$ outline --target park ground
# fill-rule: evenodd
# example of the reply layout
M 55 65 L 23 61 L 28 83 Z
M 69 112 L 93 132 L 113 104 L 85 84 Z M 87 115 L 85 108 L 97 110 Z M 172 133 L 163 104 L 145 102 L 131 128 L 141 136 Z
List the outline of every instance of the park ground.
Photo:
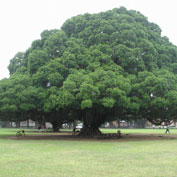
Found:
M 15 137 L 17 129 L 0 129 L 0 177 L 109 177 L 177 177 L 177 129 L 171 129 L 171 134 L 164 134 L 165 129 L 121 129 L 122 135 L 120 138 L 111 137 L 101 138 L 97 137 L 91 138 L 86 138 L 74 136 L 71 132 L 65 131 L 58 133 L 48 133 L 26 130 L 26 136 Z M 102 129 L 101 131 L 105 133 L 116 133 L 117 129 Z

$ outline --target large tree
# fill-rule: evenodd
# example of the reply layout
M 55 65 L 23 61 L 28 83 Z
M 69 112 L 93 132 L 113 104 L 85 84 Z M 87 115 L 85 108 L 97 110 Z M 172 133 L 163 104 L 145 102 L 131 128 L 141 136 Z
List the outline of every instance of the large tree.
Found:
M 24 112 L 37 117 L 39 120 L 43 118 L 52 123 L 56 130 L 64 123 L 76 120 L 80 120 L 84 122 L 83 134 L 93 134 L 100 133 L 98 127 L 106 121 L 118 119 L 130 120 L 141 119 L 147 119 L 156 124 L 176 118 L 175 116 L 177 99 L 176 95 L 177 89 L 176 79 L 177 69 L 177 47 L 170 43 L 167 37 L 162 37 L 160 28 L 156 24 L 149 22 L 145 16 L 138 12 L 121 7 L 121 8 L 95 14 L 89 14 L 79 15 L 67 20 L 59 30 L 44 31 L 41 35 L 41 39 L 34 41 L 29 49 L 22 53 L 18 53 L 10 62 L 9 69 L 11 75 L 9 79 L 0 82 L 1 87 L 22 76 L 29 78 L 28 86 L 24 84 L 18 85 L 20 94 L 15 90 L 16 84 L 12 89 L 2 90 L 3 101 L 0 106 L 1 113 L 10 111 Z M 8 99 L 13 100 L 18 100 L 18 105 L 15 103 L 9 103 Z

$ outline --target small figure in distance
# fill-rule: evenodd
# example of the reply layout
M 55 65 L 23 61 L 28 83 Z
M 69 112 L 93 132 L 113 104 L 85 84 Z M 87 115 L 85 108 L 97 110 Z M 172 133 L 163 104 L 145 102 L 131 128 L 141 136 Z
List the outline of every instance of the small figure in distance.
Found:
M 121 131 L 119 130 L 117 132 L 117 134 L 120 138 L 121 134 Z
M 169 133 L 170 134 L 169 126 L 167 124 L 165 134 Z
M 41 132 L 41 126 L 38 127 L 38 132 Z
M 25 131 L 23 130 L 19 130 L 21 131 L 17 131 L 16 136 L 25 136 Z
M 24 137 L 25 135 L 25 131 L 23 129 L 21 132 Z
M 74 127 L 73 130 L 73 135 L 75 135 L 76 131 L 76 127 Z

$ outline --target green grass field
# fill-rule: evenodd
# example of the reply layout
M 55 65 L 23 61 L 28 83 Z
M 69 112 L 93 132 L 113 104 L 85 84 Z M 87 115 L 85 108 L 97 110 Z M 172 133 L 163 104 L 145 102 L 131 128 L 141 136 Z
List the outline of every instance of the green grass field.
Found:
M 127 133 L 130 134 L 164 134 L 166 129 L 165 128 L 163 129 L 157 129 L 159 128 L 153 129 L 148 128 L 146 129 L 120 129 L 122 133 L 127 134 Z M 102 129 L 102 132 L 107 133 L 116 133 L 118 129 Z M 177 129 L 171 128 L 170 129 L 170 133 L 172 134 L 176 134 L 177 136 Z
M 13 140 L 8 138 L 9 135 L 15 135 L 17 129 L 0 129 L 0 177 L 177 177 L 177 139 L 156 140 L 140 141 L 129 141 L 125 142 L 113 141 L 103 141 L 59 140 Z M 122 133 L 135 133 L 164 134 L 165 129 L 121 129 Z M 111 133 L 116 132 L 116 129 L 111 130 L 105 129 L 102 131 Z M 173 135 L 177 134 L 177 130 L 170 130 Z

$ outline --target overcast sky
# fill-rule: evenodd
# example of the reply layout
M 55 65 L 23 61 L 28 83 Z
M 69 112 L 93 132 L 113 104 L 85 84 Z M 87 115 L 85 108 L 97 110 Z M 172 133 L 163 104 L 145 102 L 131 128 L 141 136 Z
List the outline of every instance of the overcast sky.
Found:
M 5 77 L 9 77 L 8 71 L 7 67 L 11 58 L 13 58 L 16 53 L 20 51 L 25 51 L 31 45 L 32 41 L 40 38 L 40 33 L 44 30 L 49 29 L 59 29 L 66 19 L 79 14 L 90 13 L 95 13 L 112 9 L 118 7 L 123 6 L 129 9 L 133 9 L 139 11 L 147 17 L 148 17 L 149 21 L 153 22 L 159 25 L 162 30 L 162 34 L 168 37 L 173 44 L 177 45 L 177 13 L 176 9 L 177 5 L 177 1 L 175 0 L 119 0 L 0 0 L 0 79 Z

